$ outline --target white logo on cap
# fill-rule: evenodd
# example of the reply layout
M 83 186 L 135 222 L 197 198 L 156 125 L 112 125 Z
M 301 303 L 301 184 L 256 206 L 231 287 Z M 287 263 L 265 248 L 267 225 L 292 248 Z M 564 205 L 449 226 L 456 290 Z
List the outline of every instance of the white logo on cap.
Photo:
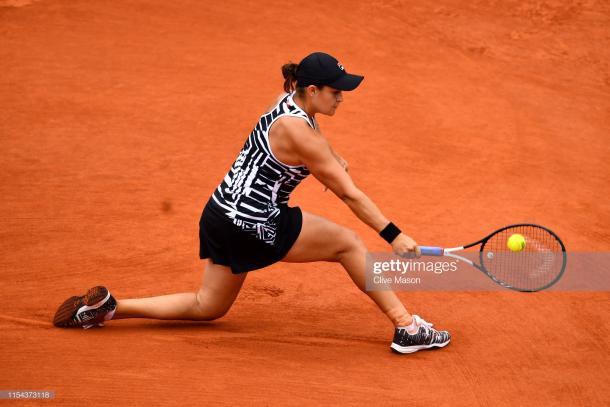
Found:
M 339 62 L 337 64 L 340 69 L 343 70 L 344 70 L 344 66 Z

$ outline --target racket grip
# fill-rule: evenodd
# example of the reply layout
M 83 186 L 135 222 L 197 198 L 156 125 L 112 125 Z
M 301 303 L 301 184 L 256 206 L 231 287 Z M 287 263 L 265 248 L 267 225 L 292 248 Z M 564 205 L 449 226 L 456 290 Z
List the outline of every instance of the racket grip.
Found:
M 421 255 L 428 256 L 443 256 L 444 254 L 444 249 L 440 247 L 420 246 L 419 245 L 420 252 L 421 250 Z

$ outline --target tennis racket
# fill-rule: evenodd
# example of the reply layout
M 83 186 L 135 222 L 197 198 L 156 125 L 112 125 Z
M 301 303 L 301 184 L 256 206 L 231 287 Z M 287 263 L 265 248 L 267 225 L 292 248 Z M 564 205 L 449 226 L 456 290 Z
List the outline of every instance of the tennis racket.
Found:
M 472 266 L 477 268 L 498 284 L 509 289 L 526 292 L 533 292 L 545 289 L 556 283 L 564 273 L 567 261 L 567 257 L 564 244 L 556 234 L 547 228 L 536 224 L 515 224 L 504 227 L 473 243 L 461 247 L 447 248 L 424 246 L 420 246 L 421 254 L 425 256 L 445 256 L 455 258 L 466 262 Z M 479 264 L 455 253 L 459 251 L 479 245 Z M 508 239 L 515 234 L 520 234 L 525 240 L 525 245 L 520 251 L 513 251 L 507 246 Z

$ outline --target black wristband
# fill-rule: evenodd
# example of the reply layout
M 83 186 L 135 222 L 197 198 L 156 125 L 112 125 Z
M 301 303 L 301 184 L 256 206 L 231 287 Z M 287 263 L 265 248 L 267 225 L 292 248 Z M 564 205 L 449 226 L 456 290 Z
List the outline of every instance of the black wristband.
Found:
M 401 233 L 401 230 L 395 225 L 391 222 L 383 229 L 383 230 L 379 232 L 379 235 L 385 240 L 389 243 L 391 244 L 394 239 Z

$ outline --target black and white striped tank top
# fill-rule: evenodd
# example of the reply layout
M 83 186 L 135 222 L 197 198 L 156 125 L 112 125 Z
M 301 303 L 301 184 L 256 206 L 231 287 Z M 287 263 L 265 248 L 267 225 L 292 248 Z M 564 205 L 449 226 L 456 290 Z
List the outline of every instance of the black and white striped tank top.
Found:
M 271 150 L 268 135 L 271 126 L 279 117 L 290 116 L 303 118 L 312 128 L 316 128 L 315 119 L 307 115 L 293 100 L 294 92 L 281 98 L 277 104 L 269 112 L 262 115 L 224 179 L 212 195 L 214 200 L 233 223 L 258 239 L 270 244 L 275 242 L 277 224 L 276 219 L 280 213 L 280 206 L 287 206 L 290 194 L 301 181 L 311 173 L 305 166 L 293 166 L 282 163 L 273 154 Z

